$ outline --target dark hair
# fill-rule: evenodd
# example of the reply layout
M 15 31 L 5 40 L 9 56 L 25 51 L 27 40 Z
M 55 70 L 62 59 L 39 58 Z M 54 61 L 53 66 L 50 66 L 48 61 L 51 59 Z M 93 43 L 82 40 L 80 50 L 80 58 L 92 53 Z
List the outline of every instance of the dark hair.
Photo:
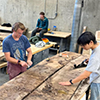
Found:
M 24 25 L 22 25 L 24 24 L 20 22 L 16 22 L 12 27 L 12 32 L 15 31 L 17 31 L 20 27 L 21 30 L 25 30 L 26 29 Z
M 97 42 L 94 34 L 90 32 L 87 31 L 87 32 L 82 33 L 78 39 L 77 42 L 79 45 L 83 45 L 83 46 L 90 43 L 90 41 L 93 41 L 94 44 L 98 43 Z
M 45 15 L 45 13 L 44 12 L 40 12 L 40 15 Z

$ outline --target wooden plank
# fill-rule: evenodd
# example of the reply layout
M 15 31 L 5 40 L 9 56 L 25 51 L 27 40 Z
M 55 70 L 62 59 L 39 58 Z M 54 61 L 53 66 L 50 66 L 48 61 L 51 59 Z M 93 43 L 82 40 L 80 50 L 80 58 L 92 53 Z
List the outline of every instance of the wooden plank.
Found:
M 72 33 L 65 32 L 53 31 L 51 31 L 55 34 L 46 33 L 43 35 L 56 37 L 66 38 L 72 35 L 70 34 Z
M 7 66 L 7 62 L 2 62 L 3 59 L 5 59 L 4 52 L 3 54 L 2 50 L 0 50 L 0 69 L 6 66 Z
M 6 38 L 9 34 L 10 36 L 10 33 L 4 32 L 0 32 L 0 40 L 4 40 L 4 38 Z
M 84 26 L 83 29 L 82 33 L 86 32 L 87 28 L 88 27 Z M 79 45 L 78 52 L 79 53 L 81 54 L 82 47 L 80 46 Z
M 83 80 L 81 84 L 79 86 L 77 90 L 71 99 L 72 100 L 81 100 L 82 98 L 85 94 L 89 86 L 90 86 L 89 81 L 88 79 L 84 80 Z
M 70 100 L 71 97 L 75 91 L 79 84 L 80 83 L 75 84 L 71 86 L 62 86 L 58 84 L 59 82 L 63 81 L 67 81 L 74 78 L 78 76 L 83 72 L 85 68 L 82 68 L 74 69 L 74 66 L 72 66 L 76 63 L 77 64 L 81 62 L 86 58 L 90 56 L 83 55 L 85 56 L 81 56 L 76 59 L 71 61 L 63 68 L 58 72 L 46 81 L 39 87 L 35 90 L 27 97 L 23 100 Z M 76 98 L 76 99 L 73 100 L 80 100 Z
M 51 57 L 49 61 L 44 60 L 44 61 L 41 62 L 35 66 L 28 70 L 22 74 L 18 76 L 6 83 L 0 87 L 0 99 L 3 100 L 22 100 L 22 98 L 23 98 L 27 95 L 31 93 L 33 91 L 38 87 L 51 76 L 56 72 L 62 68 L 68 63 L 72 60 L 73 60 L 80 56 L 80 54 L 69 52 L 63 52 L 65 53 L 70 56 L 68 58 L 60 57 L 59 54 L 53 57 Z
M 96 34 L 95 34 L 97 42 L 98 41 L 100 41 L 100 30 L 96 31 Z
M 0 69 L 7 66 L 7 62 L 0 62 Z
M 82 54 L 86 54 L 91 55 L 92 51 L 91 49 L 89 50 L 83 50 Z
M 0 30 L 12 32 L 12 27 L 1 26 L 0 24 Z
M 0 40 L 3 41 L 6 37 L 7 36 L 0 36 Z
M 66 38 L 72 35 L 70 34 L 72 33 L 66 32 L 55 31 L 51 31 L 55 34 L 52 34 L 48 33 L 48 32 L 43 35 L 46 36 L 50 36 L 55 37 Z M 29 34 L 33 33 L 31 32 L 33 31 L 29 31 Z M 37 34 L 39 34 L 38 32 Z
M 42 51 L 47 49 L 53 46 L 54 45 L 56 45 L 54 43 L 50 43 L 50 45 L 46 45 L 43 47 L 39 48 L 32 44 L 31 45 L 32 54 L 35 54 Z
M 0 50 L 0 60 L 4 59 L 5 57 L 4 56 L 4 52 L 3 54 L 2 50 Z
M 7 36 L 11 34 L 11 33 L 4 32 L 0 32 L 0 36 Z

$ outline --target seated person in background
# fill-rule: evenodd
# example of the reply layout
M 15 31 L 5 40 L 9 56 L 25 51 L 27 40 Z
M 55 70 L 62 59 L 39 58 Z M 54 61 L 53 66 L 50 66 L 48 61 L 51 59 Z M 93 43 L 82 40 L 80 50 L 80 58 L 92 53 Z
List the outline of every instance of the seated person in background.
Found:
M 38 19 L 36 27 L 36 29 L 32 31 L 31 37 L 36 35 L 37 32 L 40 32 L 39 37 L 43 38 L 44 33 L 46 33 L 48 29 L 48 20 L 45 16 L 45 13 L 44 12 L 40 12 L 40 19 Z

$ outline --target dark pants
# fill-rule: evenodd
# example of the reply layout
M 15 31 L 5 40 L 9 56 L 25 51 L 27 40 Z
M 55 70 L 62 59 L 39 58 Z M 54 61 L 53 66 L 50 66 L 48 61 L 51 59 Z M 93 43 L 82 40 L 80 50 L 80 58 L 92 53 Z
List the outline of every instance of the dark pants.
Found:
M 32 31 L 31 37 L 36 35 L 37 32 L 40 32 L 39 37 L 43 38 L 44 33 L 48 32 L 46 31 L 48 30 L 44 29 L 41 30 L 36 29 Z

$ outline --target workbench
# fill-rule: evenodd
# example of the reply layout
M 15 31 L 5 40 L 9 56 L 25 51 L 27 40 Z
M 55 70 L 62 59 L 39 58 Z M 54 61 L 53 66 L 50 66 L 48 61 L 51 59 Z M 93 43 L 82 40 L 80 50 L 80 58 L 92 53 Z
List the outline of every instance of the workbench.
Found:
M 25 72 L 18 76 L 6 83 L 1 86 L 0 87 L 0 100 L 82 100 L 80 99 L 86 91 L 89 86 L 89 85 L 88 81 L 80 82 L 77 83 L 72 85 L 73 86 L 62 86 L 58 84 L 59 82 L 63 81 L 67 81 L 76 77 L 82 73 L 85 69 L 86 68 L 82 68 L 74 69 L 74 64 L 79 64 L 85 59 L 89 57 L 88 55 L 83 55 L 71 52 L 62 52 L 67 55 L 68 55 L 67 57 L 63 57 L 59 56 L 59 54 L 54 56 L 49 59 L 49 61 L 45 60 L 44 60 L 38 64 L 31 68 Z
M 51 31 L 55 34 L 47 33 L 49 32 L 45 33 L 44 32 L 44 37 L 48 38 L 50 42 L 51 41 L 56 42 L 59 44 L 59 51 L 61 52 L 67 50 L 68 51 L 69 50 L 70 42 L 71 33 L 65 32 L 55 31 Z M 33 33 L 31 32 L 33 31 L 29 31 L 29 34 Z M 38 32 L 37 34 L 39 34 Z
M 51 41 L 49 45 L 45 45 L 45 46 L 40 48 L 35 46 L 36 45 L 31 44 L 31 48 L 32 52 L 33 55 L 37 53 L 47 49 L 51 47 L 56 45 L 56 43 L 52 42 Z
M 52 42 L 51 41 L 49 45 L 45 45 L 44 47 L 40 48 L 35 47 L 35 45 L 31 44 L 32 56 L 33 54 L 32 59 L 33 65 L 31 67 L 36 64 L 45 59 L 46 58 L 48 58 L 49 52 L 49 48 L 55 45 L 56 44 Z M 7 62 L 4 62 L 0 63 L 0 68 L 6 67 L 7 66 Z M 3 57 L 4 59 L 4 52 L 3 54 L 2 50 L 0 50 L 0 58 L 2 58 Z
M 12 33 L 2 32 L 0 32 L 0 41 L 3 41 L 4 39 L 5 38 Z
M 33 65 L 31 67 L 36 64 L 40 62 L 46 58 L 48 58 L 49 52 L 50 47 L 54 46 L 56 43 L 52 42 L 51 41 L 49 45 L 45 45 L 45 46 L 41 48 L 35 47 L 35 45 L 31 44 L 32 56 L 33 54 L 32 59 Z
M 2 50 L 0 50 L 0 69 L 6 67 L 7 66 L 7 62 L 2 61 L 5 57 L 4 56 L 4 52 L 3 54 Z
M 0 32 L 5 32 L 12 33 L 12 27 L 1 26 L 0 24 Z
M 40 48 L 34 47 L 36 46 L 31 44 L 32 54 L 33 54 L 32 59 L 33 65 L 32 66 L 38 63 L 44 59 L 48 57 L 49 53 L 49 48 L 55 45 L 57 43 L 51 42 L 50 41 L 50 45 L 45 45 L 44 47 Z M 1 32 L 0 33 L 0 41 L 3 41 L 5 37 L 6 37 L 12 33 L 8 33 L 12 31 L 12 29 L 13 28 L 9 27 L 0 26 L 0 31 L 3 31 Z M 0 68 L 2 68 L 6 66 L 7 66 L 7 62 L 3 62 L 5 63 L 0 64 Z M 0 51 L 1 49 L 3 47 L 0 47 Z

